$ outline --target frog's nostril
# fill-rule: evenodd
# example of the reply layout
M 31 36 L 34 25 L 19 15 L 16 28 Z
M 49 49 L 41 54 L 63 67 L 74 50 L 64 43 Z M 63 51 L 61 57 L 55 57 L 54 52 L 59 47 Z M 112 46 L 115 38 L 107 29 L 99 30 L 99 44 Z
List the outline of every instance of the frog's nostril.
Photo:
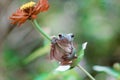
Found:
M 73 38 L 74 36 L 72 33 L 71 37 Z

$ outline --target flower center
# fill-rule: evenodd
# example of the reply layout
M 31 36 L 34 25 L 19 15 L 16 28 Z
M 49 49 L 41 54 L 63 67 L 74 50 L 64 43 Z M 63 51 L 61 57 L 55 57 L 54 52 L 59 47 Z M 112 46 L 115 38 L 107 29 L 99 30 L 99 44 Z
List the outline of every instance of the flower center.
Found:
M 32 1 L 30 2 L 29 2 L 21 6 L 20 9 L 23 10 L 33 7 L 34 7 L 34 6 L 36 3 Z

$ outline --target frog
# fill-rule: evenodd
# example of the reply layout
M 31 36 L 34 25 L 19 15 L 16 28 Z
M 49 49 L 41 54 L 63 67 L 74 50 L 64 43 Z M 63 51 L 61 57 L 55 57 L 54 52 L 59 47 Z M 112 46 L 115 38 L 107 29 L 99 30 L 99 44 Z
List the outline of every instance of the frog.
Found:
M 65 34 L 60 33 L 58 36 L 53 36 L 51 42 L 50 57 L 50 59 L 54 59 L 60 62 L 61 65 L 65 65 L 73 63 L 72 62 L 72 60 L 77 58 L 75 52 L 76 54 L 75 48 L 73 44 L 74 37 L 73 33 Z

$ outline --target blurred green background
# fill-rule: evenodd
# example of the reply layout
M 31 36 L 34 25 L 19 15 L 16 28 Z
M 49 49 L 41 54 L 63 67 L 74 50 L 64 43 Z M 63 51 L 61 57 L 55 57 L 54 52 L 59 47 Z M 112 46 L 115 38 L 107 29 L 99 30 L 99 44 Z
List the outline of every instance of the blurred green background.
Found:
M 74 44 L 76 48 L 82 43 L 87 41 L 88 45 L 86 50 L 84 59 L 82 60 L 80 64 L 98 80 L 116 80 L 115 78 L 102 72 L 97 72 L 93 70 L 93 65 L 98 65 L 112 67 L 112 65 L 116 62 L 120 62 L 120 7 L 120 1 L 118 0 L 49 0 L 50 7 L 48 11 L 39 14 L 37 20 L 42 27 L 44 31 L 50 35 L 50 36 L 57 35 L 60 33 L 72 33 L 75 35 Z M 29 20 L 26 22 L 20 27 L 10 24 L 9 16 L 14 12 L 24 3 L 29 1 L 31 0 L 0 0 L 0 80 L 90 80 L 84 73 L 76 68 L 73 69 L 65 72 L 54 72 L 54 70 L 57 66 L 55 61 L 50 61 L 49 56 L 50 45 L 48 41 L 44 38 L 35 30 Z

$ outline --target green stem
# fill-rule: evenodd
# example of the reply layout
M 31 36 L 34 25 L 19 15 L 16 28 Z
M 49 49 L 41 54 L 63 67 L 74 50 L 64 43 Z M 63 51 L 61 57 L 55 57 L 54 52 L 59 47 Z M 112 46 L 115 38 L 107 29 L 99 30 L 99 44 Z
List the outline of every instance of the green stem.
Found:
M 76 66 L 83 71 L 91 80 L 95 80 L 95 78 L 85 70 L 82 66 L 78 65 Z
M 26 58 L 25 59 L 24 61 L 23 59 L 23 63 L 26 64 L 30 62 L 39 56 L 45 54 L 43 53 L 47 53 L 45 52 L 49 50 L 47 50 L 49 46 L 46 46 L 45 44 L 45 46 L 38 50 L 33 53 Z M 38 21 L 35 20 L 31 21 L 36 30 L 40 33 L 46 38 L 50 41 L 51 41 L 51 40 L 50 36 L 45 33 L 37 22 Z
M 33 19 L 32 23 L 34 24 L 36 29 L 45 37 L 50 41 L 51 41 L 51 40 L 50 36 L 45 33 L 35 19 L 34 21 Z

